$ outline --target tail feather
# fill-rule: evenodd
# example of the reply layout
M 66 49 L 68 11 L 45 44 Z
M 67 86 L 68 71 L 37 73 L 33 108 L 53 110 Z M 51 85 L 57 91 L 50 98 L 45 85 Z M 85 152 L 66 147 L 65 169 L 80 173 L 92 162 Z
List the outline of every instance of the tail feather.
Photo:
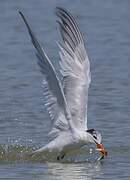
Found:
M 42 154 L 46 152 L 46 148 L 44 147 L 41 148 L 36 150 L 30 153 L 30 156 L 34 156 Z

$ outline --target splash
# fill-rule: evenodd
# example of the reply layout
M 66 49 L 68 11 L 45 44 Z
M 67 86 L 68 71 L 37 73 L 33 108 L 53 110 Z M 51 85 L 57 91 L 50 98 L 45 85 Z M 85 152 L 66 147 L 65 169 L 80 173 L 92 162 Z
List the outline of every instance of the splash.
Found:
M 27 161 L 32 162 L 45 162 L 47 161 L 52 162 L 56 162 L 57 160 L 56 161 L 57 154 L 42 154 L 38 156 L 31 156 L 31 153 L 35 150 L 39 148 L 39 147 L 34 146 L 30 145 L 31 146 L 27 145 L 15 144 L 11 145 L 1 144 L 0 147 L 0 162 L 2 163 L 6 163 L 23 162 Z M 88 162 L 90 158 L 94 160 L 95 156 L 93 151 L 93 153 L 88 150 L 86 152 L 86 149 L 81 149 L 78 153 L 78 156 L 76 151 L 72 154 L 67 155 L 62 162 L 66 163 L 75 162 Z

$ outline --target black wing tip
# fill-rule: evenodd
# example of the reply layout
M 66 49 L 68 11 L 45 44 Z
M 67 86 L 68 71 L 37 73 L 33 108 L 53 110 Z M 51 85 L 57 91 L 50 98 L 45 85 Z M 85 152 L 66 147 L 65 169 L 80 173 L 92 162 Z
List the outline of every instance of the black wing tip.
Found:
M 60 12 L 61 7 L 56 7 L 55 9 L 55 13 L 58 17 Z
M 58 6 L 55 8 L 56 13 L 63 9 L 62 7 Z
M 56 11 L 65 11 L 66 9 L 62 7 L 58 6 L 54 9 L 56 9 Z
M 27 24 L 24 14 L 23 15 L 22 11 L 18 10 L 18 12 L 24 21 L 26 25 Z
M 18 12 L 21 16 L 22 12 L 19 10 L 18 11 Z
M 58 17 L 59 15 L 60 14 L 64 14 L 62 13 L 70 14 L 68 10 L 65 8 L 57 6 L 55 9 L 55 12 Z
M 22 11 L 18 10 L 18 12 L 22 18 L 23 17 L 25 16 L 23 14 Z

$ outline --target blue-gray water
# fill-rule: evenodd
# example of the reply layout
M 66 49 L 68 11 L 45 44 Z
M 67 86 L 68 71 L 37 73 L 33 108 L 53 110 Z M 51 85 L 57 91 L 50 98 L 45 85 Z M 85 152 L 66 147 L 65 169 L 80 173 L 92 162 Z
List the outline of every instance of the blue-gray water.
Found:
M 39 179 L 37 180 L 46 179 L 106 179 L 130 179 L 130 0 L 113 0 L 106 1 L 104 0 L 77 0 L 73 1 L 67 0 L 18 0 L 4 0 L 0 2 L 0 179 L 22 179 L 26 180 Z M 22 10 L 30 22 L 33 28 L 46 50 L 54 65 L 58 68 L 58 49 L 56 43 L 59 37 L 54 10 L 56 6 L 61 6 L 70 10 L 76 18 L 81 29 L 84 34 L 86 44 L 91 63 L 92 81 L 89 93 L 88 122 L 89 128 L 95 128 L 102 132 L 104 145 L 108 151 L 108 157 L 101 163 L 86 160 L 87 155 L 84 154 L 81 160 L 76 163 L 73 160 L 68 163 L 47 162 L 41 162 L 41 160 L 31 159 L 23 159 L 20 155 L 22 156 L 22 152 L 30 152 L 34 149 L 40 147 L 48 141 L 47 134 L 50 129 L 50 123 L 48 115 L 45 110 L 42 100 L 42 90 L 41 85 L 42 77 L 37 66 L 35 54 L 26 29 L 17 11 Z

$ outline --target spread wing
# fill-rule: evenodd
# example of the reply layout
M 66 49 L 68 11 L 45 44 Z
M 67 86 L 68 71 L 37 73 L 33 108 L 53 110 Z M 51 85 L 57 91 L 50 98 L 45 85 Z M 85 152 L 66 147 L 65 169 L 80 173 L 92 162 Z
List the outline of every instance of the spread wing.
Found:
M 70 110 L 73 122 L 78 129 L 86 129 L 87 127 L 87 110 L 88 90 L 91 79 L 90 74 L 90 65 L 88 57 L 86 52 L 82 35 L 75 20 L 71 14 L 69 12 L 62 8 L 57 7 L 56 10 L 56 14 L 60 19 L 59 24 L 60 32 L 63 42 L 59 44 L 61 61 L 60 62 L 61 69 L 61 73 L 63 77 L 63 84 L 65 96 Z
M 44 78 L 42 83 L 43 91 L 43 99 L 46 107 L 51 118 L 53 122 L 53 127 L 51 132 L 49 133 L 54 136 L 53 137 L 58 135 L 59 132 L 62 131 L 69 129 L 70 112 L 69 111 L 67 107 L 66 101 L 63 90 L 61 86 L 61 84 L 57 76 L 54 68 L 52 64 L 38 41 L 35 36 L 26 20 L 24 16 L 21 12 L 19 12 L 26 25 L 33 44 L 36 50 L 36 54 L 38 58 L 38 63 L 41 69 L 41 71 L 43 74 L 43 78 Z

